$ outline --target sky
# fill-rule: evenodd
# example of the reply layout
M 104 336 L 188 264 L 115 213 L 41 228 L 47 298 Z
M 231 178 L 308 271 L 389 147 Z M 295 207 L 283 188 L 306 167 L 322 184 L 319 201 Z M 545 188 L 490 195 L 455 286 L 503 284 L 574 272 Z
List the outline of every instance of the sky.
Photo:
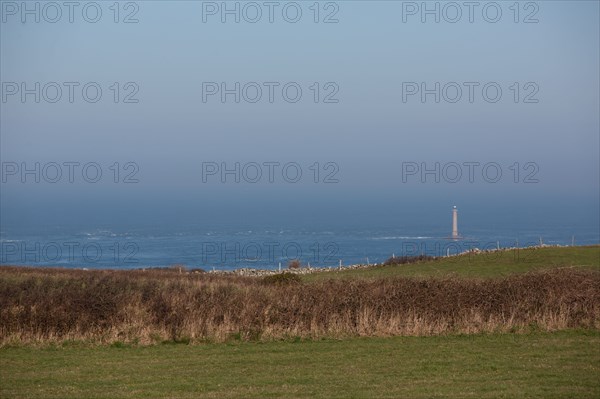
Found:
M 482 217 L 513 215 L 541 224 L 550 219 L 598 225 L 600 196 L 599 5 L 598 1 L 476 2 L 472 9 L 459 2 L 419 2 L 383 1 L 214 2 L 186 1 L 95 2 L 75 2 L 72 11 L 61 2 L 1 2 L 0 34 L 2 97 L 0 104 L 0 158 L 2 165 L 0 208 L 3 225 L 49 223 L 160 223 L 187 220 L 222 222 L 271 218 L 295 223 L 326 218 L 340 222 L 435 215 L 453 205 L 477 210 Z

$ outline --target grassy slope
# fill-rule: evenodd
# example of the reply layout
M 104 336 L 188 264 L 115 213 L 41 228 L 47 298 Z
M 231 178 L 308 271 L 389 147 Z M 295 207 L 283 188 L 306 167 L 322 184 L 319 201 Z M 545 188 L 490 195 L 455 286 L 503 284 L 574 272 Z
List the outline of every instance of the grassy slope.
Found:
M 303 276 L 306 281 L 331 278 L 371 278 L 393 276 L 415 276 L 419 277 L 434 276 L 440 277 L 449 276 L 456 276 L 474 278 L 482 278 L 497 277 L 554 267 L 566 267 L 573 266 L 594 268 L 600 271 L 600 246 L 587 246 L 585 247 L 575 247 L 557 248 L 553 247 L 496 252 L 483 254 L 472 254 L 423 262 L 415 264 L 377 267 L 366 269 L 339 271 L 312 274 Z
M 600 331 L 563 331 L 554 333 L 421 337 L 364 338 L 335 341 L 330 340 L 298 343 L 282 342 L 203 345 L 196 346 L 170 345 L 125 348 L 72 346 L 42 349 L 30 347 L 0 349 L 0 398 L 67 398 L 200 397 L 448 397 L 452 398 L 521 397 L 567 397 L 600 398 Z M 314 279 L 333 277 L 356 278 L 394 276 L 434 276 L 495 277 L 549 267 L 574 266 L 600 268 L 600 246 L 571 248 L 547 248 L 520 252 L 518 260 L 512 252 L 441 260 L 419 264 L 311 275 L 303 278 Z
M 535 397 L 552 398 L 567 397 L 590 398 L 600 396 L 600 332 L 563 331 L 554 333 L 535 333 L 524 335 L 494 335 L 380 338 L 304 342 L 300 343 L 276 342 L 262 344 L 204 345 L 198 346 L 170 345 L 136 348 L 91 347 L 85 348 L 73 347 L 40 349 L 30 348 L 8 348 L 0 350 L 0 398 L 64 398 L 201 397 L 398 397 L 499 398 Z

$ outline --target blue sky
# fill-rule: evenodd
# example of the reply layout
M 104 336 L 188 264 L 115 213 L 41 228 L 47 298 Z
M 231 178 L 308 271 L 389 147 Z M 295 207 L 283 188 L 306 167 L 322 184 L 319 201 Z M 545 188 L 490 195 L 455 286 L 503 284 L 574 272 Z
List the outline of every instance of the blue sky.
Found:
M 93 185 L 84 181 L 24 184 L 11 175 L 3 185 L 0 206 L 5 223 L 33 222 L 41 217 L 70 223 L 97 214 L 99 220 L 170 218 L 184 209 L 186 214 L 225 218 L 286 213 L 291 205 L 301 214 L 331 214 L 341 218 L 360 213 L 396 212 L 402 206 L 425 209 L 457 203 L 484 209 L 495 205 L 543 220 L 568 205 L 570 216 L 598 221 L 599 181 L 599 3 L 594 1 L 537 1 L 537 10 L 520 1 L 517 24 L 511 2 L 498 2 L 503 15 L 497 23 L 487 22 L 477 7 L 471 24 L 465 13 L 458 23 L 420 21 L 420 14 L 402 16 L 409 2 L 377 1 L 319 2 L 319 23 L 314 23 L 314 2 L 297 2 L 303 13 L 298 23 L 288 23 L 276 8 L 272 24 L 264 17 L 257 23 L 220 21 L 220 14 L 202 16 L 208 2 L 182 1 L 149 1 L 122 3 L 117 24 L 109 2 L 99 2 L 103 15 L 98 23 L 87 23 L 76 8 L 72 24 L 64 17 L 56 23 L 21 21 L 4 2 L 0 36 L 3 95 L 10 83 L 78 82 L 74 102 L 60 101 L 21 102 L 17 93 L 1 103 L 0 157 L 3 163 L 97 162 L 110 177 L 109 165 L 136 162 L 138 184 L 115 184 L 108 177 Z M 307 178 L 295 185 L 278 178 L 274 183 L 223 183 L 217 178 L 202 183 L 202 163 L 263 162 L 298 163 Z M 478 177 L 474 182 L 421 182 L 417 176 L 402 182 L 402 162 L 430 165 L 467 162 L 496 163 L 502 167 L 503 179 L 495 184 Z M 201 101 L 204 82 L 226 83 L 229 88 L 251 82 L 277 82 L 274 102 L 260 101 L 221 102 L 218 94 Z M 460 102 L 434 101 L 430 94 L 423 103 L 418 94 L 403 102 L 402 89 L 407 81 L 431 87 L 455 82 L 465 90 L 464 82 L 476 82 L 474 102 L 466 101 L 466 90 Z M 338 184 L 313 183 L 309 177 L 313 163 L 336 163 Z M 104 90 L 97 104 L 83 101 L 79 87 L 94 81 Z M 291 81 L 303 88 L 302 98 L 294 104 L 283 100 L 280 88 Z M 536 184 L 521 181 L 530 170 L 522 169 L 516 184 L 510 165 L 537 164 Z M 500 101 L 493 103 L 482 98 L 481 87 L 491 82 L 503 89 Z M 139 103 L 121 102 L 132 87 L 139 89 L 134 97 Z M 122 24 L 123 17 L 134 10 L 138 23 Z M 113 101 L 112 83 L 119 82 L 119 103 Z M 333 12 L 339 23 L 323 23 L 323 18 Z M 335 88 L 337 103 L 322 102 Z M 319 103 L 314 103 L 314 82 L 319 89 Z M 522 22 L 532 12 L 538 23 Z M 537 104 L 522 101 L 531 93 Z M 515 103 L 515 81 L 520 92 Z

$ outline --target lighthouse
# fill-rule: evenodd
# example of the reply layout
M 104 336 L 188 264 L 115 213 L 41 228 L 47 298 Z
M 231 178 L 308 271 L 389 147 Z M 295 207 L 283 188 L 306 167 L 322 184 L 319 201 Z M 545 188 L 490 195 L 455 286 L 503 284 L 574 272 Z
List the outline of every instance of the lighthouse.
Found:
M 459 239 L 460 237 L 458 231 L 458 211 L 456 206 L 453 206 L 452 215 L 452 234 L 451 238 L 454 239 Z

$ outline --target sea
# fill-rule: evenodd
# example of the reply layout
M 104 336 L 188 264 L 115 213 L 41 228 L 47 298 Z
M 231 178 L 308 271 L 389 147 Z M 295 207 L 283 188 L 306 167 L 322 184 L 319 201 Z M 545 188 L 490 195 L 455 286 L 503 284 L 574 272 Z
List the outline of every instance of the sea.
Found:
M 188 269 L 219 270 L 232 270 L 242 268 L 277 269 L 286 268 L 291 259 L 299 259 L 303 265 L 314 267 L 335 267 L 359 264 L 378 264 L 393 256 L 413 256 L 418 255 L 441 256 L 453 255 L 474 249 L 521 248 L 540 245 L 598 245 L 600 241 L 599 227 L 594 222 L 572 225 L 564 223 L 538 225 L 526 222 L 521 225 L 496 223 L 492 226 L 488 223 L 459 225 L 461 239 L 450 239 L 451 224 L 449 219 L 439 225 L 416 223 L 389 224 L 363 222 L 359 223 L 285 224 L 255 222 L 251 224 L 235 223 L 206 225 L 201 223 L 146 225 L 92 225 L 0 226 L 0 265 L 28 265 L 32 266 L 101 269 L 131 269 L 185 265 Z

